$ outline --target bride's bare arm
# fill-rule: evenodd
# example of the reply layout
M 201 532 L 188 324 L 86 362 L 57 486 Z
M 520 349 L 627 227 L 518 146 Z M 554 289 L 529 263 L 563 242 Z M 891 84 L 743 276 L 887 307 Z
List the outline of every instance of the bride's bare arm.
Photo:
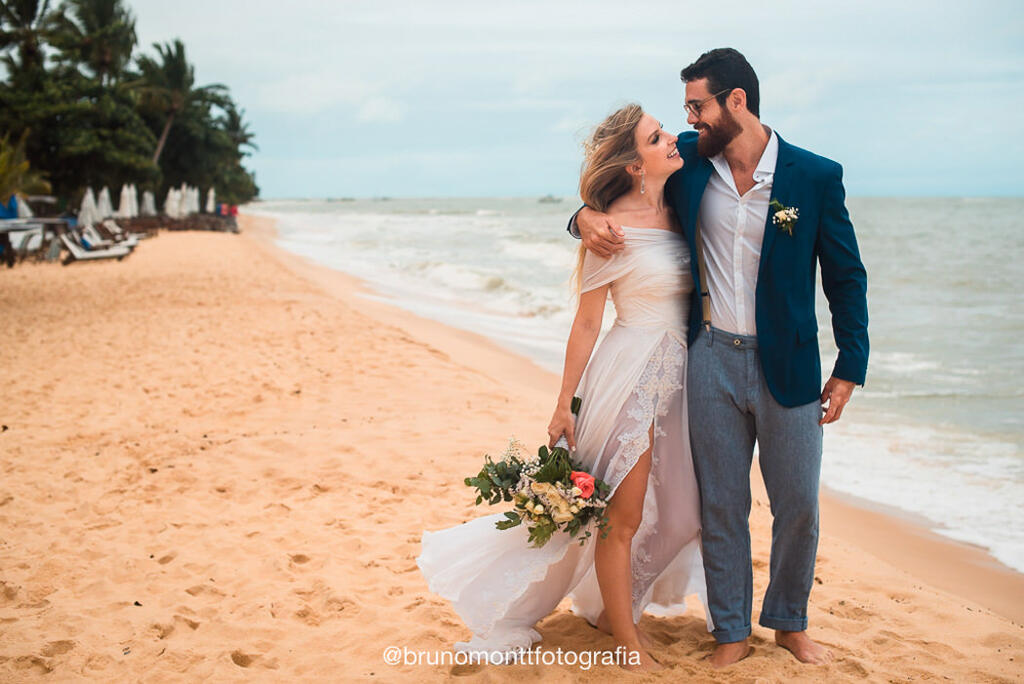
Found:
M 581 294 L 577 311 L 568 340 L 561 389 L 554 414 L 548 429 L 550 448 L 564 433 L 571 450 L 575 450 L 574 418 L 571 412 L 571 402 L 590 357 L 600 331 L 610 284 Z

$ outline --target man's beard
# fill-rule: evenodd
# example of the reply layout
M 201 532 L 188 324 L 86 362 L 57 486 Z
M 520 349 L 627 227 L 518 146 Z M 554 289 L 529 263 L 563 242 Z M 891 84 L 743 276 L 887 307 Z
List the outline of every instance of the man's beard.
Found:
M 723 108 L 719 123 L 713 127 L 707 126 L 704 134 L 699 137 L 697 143 L 697 150 L 699 155 L 706 158 L 713 157 L 721 153 L 730 142 L 742 132 L 742 128 L 729 111 Z

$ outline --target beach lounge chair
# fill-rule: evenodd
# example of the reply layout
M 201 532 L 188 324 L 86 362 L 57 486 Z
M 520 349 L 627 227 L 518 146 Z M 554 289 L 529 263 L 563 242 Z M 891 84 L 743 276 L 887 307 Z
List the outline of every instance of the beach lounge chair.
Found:
M 122 231 L 118 225 L 109 219 L 100 224 L 92 226 L 92 232 L 100 236 L 103 240 L 112 243 L 105 246 L 119 245 L 134 248 L 138 243 L 138 238 L 133 236 L 130 237 Z M 111 230 L 110 225 L 112 225 L 118 229 L 117 231 Z
M 60 234 L 60 239 L 69 252 L 69 256 L 63 262 L 65 266 L 73 261 L 83 260 L 92 260 L 108 258 L 116 258 L 119 260 L 131 253 L 131 249 L 127 247 L 117 246 L 102 249 L 86 250 L 78 241 L 77 237 L 72 230 Z
M 80 232 L 76 237 L 79 244 L 88 250 L 101 249 L 112 247 L 117 243 L 114 240 L 103 237 L 92 225 L 87 225 L 81 228 Z
M 32 228 L 21 235 L 17 249 L 17 254 L 20 259 L 24 259 L 31 253 L 40 249 L 43 243 L 43 239 L 42 228 Z
M 126 231 L 112 219 L 105 219 L 102 223 L 103 228 L 114 237 L 114 239 L 120 243 L 126 243 L 130 242 L 132 247 L 136 245 L 140 239 L 150 237 L 150 235 L 143 233 L 130 232 Z

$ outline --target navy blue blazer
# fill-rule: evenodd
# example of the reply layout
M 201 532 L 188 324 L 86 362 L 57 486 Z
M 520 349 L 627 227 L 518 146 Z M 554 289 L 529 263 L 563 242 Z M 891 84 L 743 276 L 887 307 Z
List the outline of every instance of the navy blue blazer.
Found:
M 793 407 L 819 400 L 821 392 L 821 364 L 817 340 L 818 327 L 815 312 L 816 271 L 820 263 L 823 288 L 830 308 L 834 338 L 839 352 L 832 376 L 864 385 L 869 351 L 866 271 L 862 263 L 854 231 L 846 208 L 841 165 L 778 139 L 779 147 L 771 198 L 800 211 L 791 236 L 773 223 L 771 210 L 766 221 L 755 294 L 755 317 L 761 362 L 766 382 L 775 399 L 783 406 Z M 682 225 L 692 253 L 696 255 L 695 228 L 702 196 L 713 169 L 711 162 L 696 153 L 697 132 L 688 130 L 680 134 L 677 146 L 685 165 L 668 179 L 666 194 Z M 701 328 L 702 314 L 699 294 L 702 279 L 695 257 L 691 261 L 696 286 L 690 308 L 689 341 L 692 345 Z

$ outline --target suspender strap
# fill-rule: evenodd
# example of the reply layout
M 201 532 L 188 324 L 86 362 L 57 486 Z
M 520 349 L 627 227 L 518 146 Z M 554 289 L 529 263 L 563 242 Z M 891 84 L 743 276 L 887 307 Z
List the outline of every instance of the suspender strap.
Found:
M 710 305 L 710 297 L 708 281 L 708 275 L 704 253 L 704 248 L 702 232 L 700 222 L 698 221 L 695 228 L 695 240 L 697 252 L 698 269 L 700 289 L 700 294 L 702 313 L 702 324 L 706 330 L 710 331 L 711 322 Z

